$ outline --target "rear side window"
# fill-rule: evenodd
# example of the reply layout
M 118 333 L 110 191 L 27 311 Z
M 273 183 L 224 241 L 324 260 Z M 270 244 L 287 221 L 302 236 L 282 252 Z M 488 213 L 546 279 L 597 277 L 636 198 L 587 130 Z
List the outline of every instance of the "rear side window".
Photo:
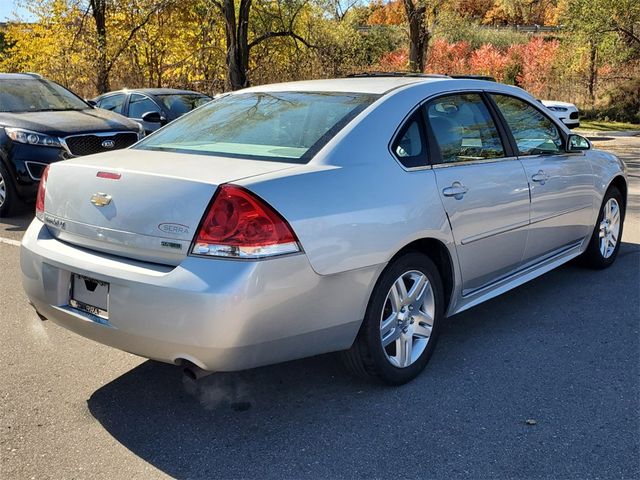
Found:
M 106 97 L 102 99 L 97 102 L 99 108 L 111 111 L 122 114 L 125 97 L 125 95 L 121 94 L 117 94 Z
M 562 152 L 563 141 L 559 131 L 553 122 L 537 109 L 525 101 L 507 95 L 491 94 L 493 99 L 497 105 L 512 133 L 518 147 L 519 155 L 532 155 Z
M 457 94 L 438 98 L 428 103 L 426 108 L 428 120 L 432 131 L 441 153 L 442 163 L 452 163 L 504 157 L 505 151 L 497 128 L 480 94 Z
M 403 127 L 392 146 L 392 151 L 403 166 L 407 168 L 413 168 L 427 165 L 427 158 L 425 149 L 424 132 L 421 120 L 419 114 L 414 114 Z
M 132 94 L 130 98 L 129 105 L 129 117 L 137 119 L 141 119 L 144 114 L 150 112 L 159 112 L 160 110 L 156 103 L 147 97 L 143 95 L 136 94 Z
M 258 159 L 305 163 L 356 115 L 377 99 L 377 95 L 356 93 L 314 92 L 253 92 L 226 95 L 210 102 L 198 109 L 184 115 L 161 130 L 139 142 L 136 147 L 141 149 L 217 155 L 238 158 Z

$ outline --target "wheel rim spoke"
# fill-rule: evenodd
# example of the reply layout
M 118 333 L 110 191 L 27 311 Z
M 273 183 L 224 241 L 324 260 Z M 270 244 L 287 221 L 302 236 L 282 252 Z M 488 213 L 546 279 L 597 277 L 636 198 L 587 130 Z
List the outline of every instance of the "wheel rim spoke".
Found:
M 397 362 L 400 367 L 406 367 L 412 365 L 413 339 L 412 335 L 402 334 L 396 341 L 396 348 L 399 353 L 398 354 Z
M 5 182 L 2 176 L 0 174 L 0 206 L 2 206 L 5 200 L 6 196 L 6 189 Z
M 392 305 L 395 311 L 398 312 L 404 304 L 407 294 L 406 287 L 402 278 L 399 278 L 394 284 L 390 292 L 389 297 L 392 303 Z
M 381 327 L 381 336 L 384 348 L 396 340 L 400 333 L 400 330 L 397 325 L 397 316 L 394 311 L 387 319 L 382 322 Z
M 420 301 L 423 297 L 428 287 L 428 283 L 427 279 L 425 275 L 420 275 L 412 286 L 408 293 L 408 300 L 412 303 L 416 303 Z

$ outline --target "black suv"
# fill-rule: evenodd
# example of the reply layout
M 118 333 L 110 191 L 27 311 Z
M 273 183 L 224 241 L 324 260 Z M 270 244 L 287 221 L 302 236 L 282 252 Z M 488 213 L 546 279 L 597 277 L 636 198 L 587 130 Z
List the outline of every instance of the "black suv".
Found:
M 46 80 L 35 74 L 0 74 L 0 217 L 8 215 L 18 203 L 35 200 L 40 177 L 47 165 L 54 162 L 79 156 L 129 147 L 145 134 L 141 125 L 118 114 L 93 107 L 77 96 L 56 83 Z

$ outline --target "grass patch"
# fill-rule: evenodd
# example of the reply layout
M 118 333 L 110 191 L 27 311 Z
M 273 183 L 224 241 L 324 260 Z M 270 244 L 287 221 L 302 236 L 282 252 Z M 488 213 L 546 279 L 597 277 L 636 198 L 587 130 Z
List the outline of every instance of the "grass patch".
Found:
M 580 129 L 588 130 L 593 131 L 615 131 L 640 130 L 640 124 L 636 124 L 624 122 L 603 121 L 599 120 L 580 120 Z

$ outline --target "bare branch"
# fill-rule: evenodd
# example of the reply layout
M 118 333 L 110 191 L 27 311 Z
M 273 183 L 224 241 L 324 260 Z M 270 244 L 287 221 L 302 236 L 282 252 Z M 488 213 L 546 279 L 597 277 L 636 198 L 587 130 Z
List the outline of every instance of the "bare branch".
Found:
M 292 31 L 280 31 L 276 32 L 269 32 L 258 37 L 248 44 L 249 49 L 270 38 L 277 37 L 289 37 L 301 42 L 308 48 L 318 48 L 311 44 L 306 40 Z

